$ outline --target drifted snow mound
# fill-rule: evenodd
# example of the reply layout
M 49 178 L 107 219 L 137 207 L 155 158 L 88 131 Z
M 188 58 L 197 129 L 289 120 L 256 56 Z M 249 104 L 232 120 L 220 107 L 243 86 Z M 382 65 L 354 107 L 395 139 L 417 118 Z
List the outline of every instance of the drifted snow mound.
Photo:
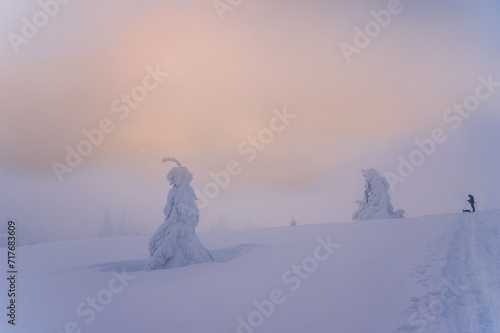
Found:
M 360 208 L 353 214 L 353 220 L 359 221 L 364 220 L 380 219 L 399 218 L 403 218 L 405 211 L 400 209 L 395 212 L 391 203 L 391 199 L 388 193 L 389 185 L 385 177 L 380 176 L 379 172 L 374 169 L 370 169 L 366 170 L 361 170 L 366 181 L 365 185 L 364 198 L 362 201 L 356 201 Z
M 178 166 L 173 168 L 168 174 L 167 178 L 172 186 L 168 194 L 167 202 L 164 208 L 165 221 L 153 235 L 150 241 L 149 250 L 151 256 L 145 266 L 145 270 L 173 268 L 213 261 L 213 257 L 203 245 L 195 233 L 195 229 L 199 221 L 199 212 L 194 191 L 190 184 L 193 178 L 192 174 L 176 160 L 171 158 L 165 158 L 162 162 L 172 161 L 176 162 Z

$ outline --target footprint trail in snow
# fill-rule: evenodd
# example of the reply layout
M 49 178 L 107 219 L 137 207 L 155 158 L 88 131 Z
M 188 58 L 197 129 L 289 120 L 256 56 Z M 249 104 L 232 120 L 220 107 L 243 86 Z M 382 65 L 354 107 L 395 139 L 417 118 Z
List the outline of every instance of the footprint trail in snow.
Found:
M 409 316 L 408 324 L 399 328 L 398 332 L 417 333 L 500 333 L 500 221 L 494 219 L 490 213 L 484 213 L 465 214 L 442 235 L 438 238 L 436 243 L 430 244 L 425 262 L 417 267 L 413 274 L 421 286 L 426 289 L 426 293 L 422 296 L 413 297 L 407 312 Z

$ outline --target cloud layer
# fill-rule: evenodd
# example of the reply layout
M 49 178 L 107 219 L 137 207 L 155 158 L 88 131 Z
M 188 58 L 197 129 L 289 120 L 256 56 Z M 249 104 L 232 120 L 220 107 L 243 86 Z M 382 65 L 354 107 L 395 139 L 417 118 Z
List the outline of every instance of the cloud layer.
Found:
M 230 159 L 240 160 L 244 169 L 205 211 L 206 229 L 224 215 L 230 226 L 239 227 L 249 224 L 268 226 L 287 224 L 292 213 L 307 223 L 348 220 L 354 208 L 353 201 L 362 197 L 361 168 L 376 167 L 382 172 L 396 169 L 399 155 L 411 152 L 414 140 L 423 138 L 435 128 L 443 126 L 442 112 L 474 91 L 478 76 L 492 74 L 500 81 L 498 24 L 499 5 L 492 1 L 425 1 L 401 2 L 403 10 L 348 64 L 339 46 L 341 42 L 354 43 L 356 25 L 362 29 L 374 16 L 369 12 L 387 9 L 387 1 L 319 2 L 312 4 L 300 1 L 244 2 L 221 20 L 210 2 L 72 2 L 61 7 L 56 16 L 15 54 L 5 37 L 0 58 L 1 120 L 0 151 L 3 180 L 2 208 L 9 215 L 33 223 L 42 213 L 44 223 L 63 225 L 89 220 L 91 225 L 97 225 L 106 206 L 128 213 L 138 223 L 153 228 L 161 217 L 161 206 L 169 185 L 163 181 L 167 167 L 159 162 L 165 155 L 176 156 L 193 170 L 196 187 L 201 189 L 211 179 L 208 172 L 222 170 Z M 500 165 L 500 159 L 493 154 L 497 135 L 499 93 L 483 103 L 478 111 L 394 194 L 396 204 L 414 216 L 459 209 L 457 202 L 469 191 L 480 193 L 488 207 L 498 207 L 498 191 L 489 182 Z M 54 161 L 64 163 L 67 145 L 74 148 L 85 138 L 81 131 L 97 128 L 102 118 L 110 118 L 115 128 L 60 185 L 50 165 Z M 269 125 L 274 109 L 285 107 L 298 117 L 248 164 L 238 152 L 237 146 Z M 112 109 L 112 102 L 140 85 L 148 67 L 158 66 L 170 74 L 124 121 Z M 23 15 L 29 17 L 39 9 L 35 1 L 21 5 L 12 1 L 1 4 L 4 17 L 1 34 L 20 33 Z

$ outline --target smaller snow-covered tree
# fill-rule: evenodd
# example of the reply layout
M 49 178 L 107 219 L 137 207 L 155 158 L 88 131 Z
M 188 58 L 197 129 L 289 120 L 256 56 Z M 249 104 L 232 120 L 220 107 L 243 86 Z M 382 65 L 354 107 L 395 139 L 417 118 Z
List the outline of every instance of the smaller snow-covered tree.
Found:
M 129 227 L 125 219 L 125 217 L 124 213 L 122 213 L 118 222 L 115 230 L 114 231 L 114 235 L 117 236 L 130 236 Z
M 117 223 L 113 223 L 110 217 L 109 209 L 107 209 L 105 213 L 104 219 L 99 232 L 99 237 L 103 238 L 110 237 L 120 237 L 135 236 L 142 235 L 146 233 L 144 228 L 140 229 L 135 225 L 128 222 L 125 217 L 125 213 L 122 213 Z
M 391 203 L 391 199 L 388 193 L 389 184 L 386 178 L 381 176 L 377 170 L 373 169 L 366 170 L 361 170 L 366 181 L 365 185 L 364 198 L 362 201 L 356 201 L 360 208 L 353 214 L 353 220 L 359 221 L 364 220 L 382 219 L 399 218 L 403 218 L 405 211 L 400 209 L 395 212 Z
M 16 246 L 23 246 L 36 244 L 45 243 L 50 241 L 46 228 L 42 225 L 33 225 L 19 224 L 16 233 Z M 0 248 L 8 246 L 8 239 L 9 237 L 6 223 L 0 227 Z
M 99 237 L 103 238 L 108 237 L 112 237 L 113 235 L 113 226 L 111 222 L 110 214 L 109 209 L 106 209 L 106 210 L 103 222 L 101 228 L 99 232 Z
M 297 226 L 297 222 L 294 218 L 293 216 L 292 219 L 290 222 L 290 226 L 295 227 L 293 226 Z
M 216 225 L 211 229 L 214 231 L 224 231 L 229 230 L 229 227 L 227 225 L 227 220 L 225 215 L 224 214 L 220 214 L 222 215 L 219 215 Z

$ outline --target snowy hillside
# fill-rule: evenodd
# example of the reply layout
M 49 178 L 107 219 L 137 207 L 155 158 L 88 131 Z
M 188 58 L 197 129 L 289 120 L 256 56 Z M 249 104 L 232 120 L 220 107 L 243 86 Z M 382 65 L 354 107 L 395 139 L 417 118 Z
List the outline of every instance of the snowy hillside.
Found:
M 187 333 L 277 332 L 296 333 L 468 332 L 473 333 L 500 332 L 500 211 L 454 214 L 405 219 L 341 223 L 262 229 L 234 230 L 198 234 L 201 240 L 213 254 L 216 262 L 168 270 L 142 271 L 147 258 L 149 236 L 112 238 L 41 244 L 18 248 L 18 324 L 14 329 L 1 320 L 0 332 L 45 333 L 67 332 L 112 333 L 158 332 Z M 2 278 L 1 293 L 6 294 L 6 280 Z M 5 248 L 0 254 L 5 258 Z

